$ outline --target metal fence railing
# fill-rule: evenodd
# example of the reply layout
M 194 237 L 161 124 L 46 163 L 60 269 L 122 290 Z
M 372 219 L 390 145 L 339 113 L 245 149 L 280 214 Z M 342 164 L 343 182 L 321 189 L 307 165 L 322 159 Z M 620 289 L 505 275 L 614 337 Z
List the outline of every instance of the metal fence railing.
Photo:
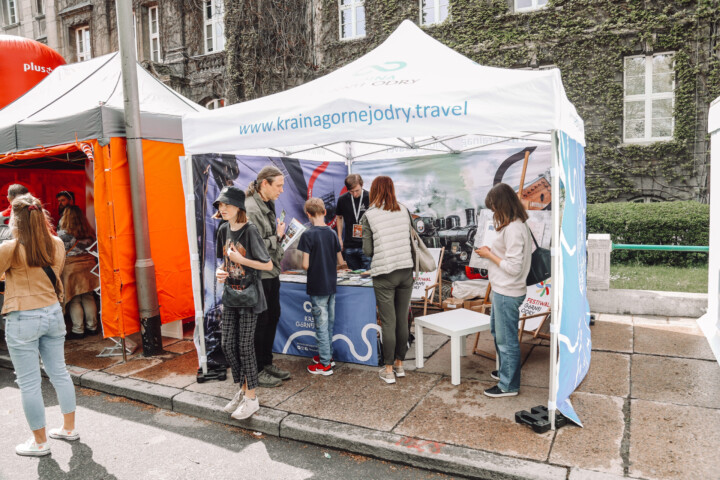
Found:
M 696 246 L 674 245 L 648 245 L 636 244 L 638 245 L 630 244 L 615 244 L 611 244 L 612 250 L 636 250 L 659 251 L 688 252 L 700 252 L 709 253 L 709 246 Z

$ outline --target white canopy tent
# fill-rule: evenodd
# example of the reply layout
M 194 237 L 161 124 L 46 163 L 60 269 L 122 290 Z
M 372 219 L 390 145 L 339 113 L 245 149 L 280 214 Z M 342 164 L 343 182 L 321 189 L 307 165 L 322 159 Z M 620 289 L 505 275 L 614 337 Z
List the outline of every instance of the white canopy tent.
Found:
M 582 148 L 584 141 L 584 124 L 565 95 L 559 70 L 531 71 L 511 70 L 481 66 L 430 37 L 410 21 L 404 21 L 387 40 L 369 53 L 323 77 L 283 92 L 221 109 L 185 115 L 183 119 L 183 135 L 187 154 L 226 153 L 346 162 L 352 169 L 352 162 L 476 151 L 502 143 L 553 143 L 553 173 L 565 181 L 557 157 L 557 132 L 564 132 Z M 551 381 L 549 408 L 554 414 L 557 388 L 557 327 L 553 326 Z M 553 288 L 552 323 L 558 326 L 563 313 L 560 300 L 561 288 Z M 553 281 L 555 287 L 562 283 L 561 257 L 555 254 L 553 262 Z M 560 209 L 554 208 L 553 245 L 557 246 L 560 233 Z M 560 199 L 560 181 L 553 181 L 552 199 Z M 196 290 L 196 305 L 201 294 Z
M 706 315 L 700 318 L 698 322 L 708 339 L 716 359 L 720 362 L 720 250 L 718 250 L 720 243 L 720 192 L 714 191 L 720 187 L 720 97 L 712 102 L 709 110 L 708 129 L 711 136 L 710 220 L 708 298 L 708 309 Z

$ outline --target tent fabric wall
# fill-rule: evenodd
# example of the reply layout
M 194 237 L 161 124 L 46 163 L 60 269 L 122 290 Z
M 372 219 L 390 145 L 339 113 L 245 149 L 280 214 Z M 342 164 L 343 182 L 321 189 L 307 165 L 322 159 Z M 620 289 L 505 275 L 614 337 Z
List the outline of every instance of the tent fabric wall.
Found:
M 102 318 L 105 337 L 114 336 L 124 337 L 140 330 L 135 273 L 135 250 L 129 171 L 125 138 L 112 138 L 107 146 L 99 146 L 97 141 L 92 141 L 95 153 L 95 201 L 101 280 Z M 143 140 L 150 243 L 156 272 L 156 279 L 162 324 L 194 316 L 190 271 L 190 260 L 185 228 L 185 205 L 179 170 L 177 166 L 178 158 L 184 154 L 182 145 L 147 140 Z

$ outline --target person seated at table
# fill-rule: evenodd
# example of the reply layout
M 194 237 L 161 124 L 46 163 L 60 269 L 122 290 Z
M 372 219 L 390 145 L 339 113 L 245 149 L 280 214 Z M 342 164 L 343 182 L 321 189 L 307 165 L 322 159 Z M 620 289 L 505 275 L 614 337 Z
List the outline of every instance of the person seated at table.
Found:
M 380 370 L 379 375 L 384 382 L 391 384 L 396 382 L 395 377 L 405 377 L 403 362 L 408 349 L 408 341 L 409 331 L 407 322 L 413 285 L 413 262 L 411 250 L 410 227 L 410 215 L 407 209 L 397 201 L 393 182 L 391 178 L 386 176 L 378 176 L 373 180 L 370 191 L 370 206 L 362 220 L 363 251 L 368 257 L 372 257 L 371 272 L 377 307 L 382 330 L 382 348 L 385 367 Z
M 359 174 L 350 174 L 346 178 L 344 183 L 348 191 L 339 197 L 336 208 L 336 226 L 344 258 L 350 270 L 370 269 L 370 259 L 362 252 L 362 219 L 369 206 L 369 193 L 363 189 L 363 180 Z
M 298 250 L 303 252 L 302 265 L 307 272 L 306 292 L 310 297 L 317 339 L 318 353 L 313 359 L 314 363 L 308 366 L 307 370 L 312 374 L 321 375 L 332 375 L 334 362 L 332 352 L 332 344 L 335 316 L 335 299 L 337 279 L 337 265 L 343 264 L 339 240 L 335 232 L 325 224 L 324 218 L 326 214 L 324 203 L 320 198 L 311 198 L 305 202 L 304 210 L 313 225 L 303 233 L 299 241 Z
M 97 308 L 94 291 L 99 285 L 99 277 L 90 271 L 97 266 L 97 259 L 86 250 L 95 242 L 95 236 L 93 231 L 81 209 L 74 205 L 69 205 L 64 208 L 59 227 L 58 235 L 65 245 L 66 253 L 66 260 L 61 276 L 65 292 L 66 306 L 72 322 L 72 329 L 67 335 L 67 339 L 80 339 L 87 335 L 94 335 L 98 333 L 97 320 Z

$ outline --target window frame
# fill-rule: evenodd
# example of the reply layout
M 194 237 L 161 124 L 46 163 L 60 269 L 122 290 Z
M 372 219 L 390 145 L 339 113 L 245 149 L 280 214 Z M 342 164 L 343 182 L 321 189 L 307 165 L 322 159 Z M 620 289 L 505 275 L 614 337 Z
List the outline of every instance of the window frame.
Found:
M 203 49 L 206 55 L 224 51 L 226 41 L 224 23 L 224 6 L 222 0 L 203 0 L 203 32 L 204 44 Z M 222 28 L 222 39 L 221 43 L 217 33 L 217 27 L 219 24 Z M 208 18 L 207 5 L 210 4 L 210 17 Z M 209 39 L 207 31 L 209 26 L 211 29 L 211 36 Z M 208 40 L 211 39 L 212 47 L 208 49 Z M 220 11 L 218 12 L 218 7 Z
M 45 14 L 45 0 L 35 0 L 34 3 L 35 8 L 36 12 L 35 11 L 36 16 L 44 16 Z
M 225 98 L 214 98 L 204 103 L 206 108 L 209 110 L 212 110 L 225 107 L 227 102 Z
M 342 0 L 338 0 L 339 23 L 338 25 L 339 39 L 342 41 L 348 41 L 363 38 L 367 35 L 366 31 L 361 36 L 357 32 L 357 7 L 363 7 L 364 12 L 364 0 L 347 0 L 351 3 L 347 5 L 343 5 Z M 351 12 L 351 35 L 347 37 L 343 37 L 343 11 L 348 10 Z M 366 18 L 364 14 L 364 22 Z
M 537 5 L 538 0 L 532 0 L 532 5 L 528 7 L 517 7 L 517 0 L 513 0 L 513 4 L 514 12 L 529 12 L 539 10 L 546 7 L 549 0 L 546 0 L 546 3 L 542 5 Z
M 4 26 L 8 26 L 15 25 L 19 23 L 18 9 L 18 0 L 2 0 L 2 5 L 4 21 Z
M 148 34 L 149 60 L 155 62 L 162 63 L 162 56 L 160 44 L 160 34 L 159 11 L 159 5 L 153 5 L 148 7 Z M 153 34 L 153 11 L 155 15 L 156 32 Z M 155 39 L 157 42 L 157 50 L 154 50 L 153 43 Z M 154 58 L 155 51 L 157 54 L 157 59 Z
M 420 25 L 425 26 L 439 25 L 446 21 L 450 18 L 450 0 L 419 0 L 420 8 L 420 20 L 419 18 Z M 426 4 L 431 2 L 433 3 L 432 7 L 434 11 L 434 15 L 435 21 L 427 23 L 423 21 L 423 15 L 425 8 L 424 8 Z M 447 16 L 441 20 L 437 20 L 439 17 L 441 2 L 444 1 L 447 5 Z
M 92 54 L 90 30 L 90 25 L 83 25 L 74 28 L 76 61 L 79 62 L 88 60 L 92 58 Z M 80 44 L 81 36 L 83 41 L 83 46 L 86 47 L 84 51 L 80 52 Z
M 659 142 L 671 141 L 674 139 L 675 113 L 674 115 L 676 82 L 675 73 L 675 51 L 665 51 L 645 54 L 633 55 L 623 57 L 623 114 L 622 135 L 624 144 L 647 144 Z M 672 59 L 672 87 L 670 92 L 652 93 L 653 58 L 660 55 L 669 55 Z M 671 135 L 667 136 L 657 137 L 652 137 L 652 123 L 653 113 L 652 104 L 653 100 L 662 100 L 665 99 L 671 99 L 673 114 L 671 118 Z M 626 134 L 627 110 L 627 103 L 630 101 L 640 101 L 644 101 L 644 114 L 645 130 L 643 138 L 627 138 Z M 643 58 L 645 70 L 644 78 L 645 84 L 645 91 L 641 94 L 627 95 L 627 75 L 626 60 L 634 58 Z

